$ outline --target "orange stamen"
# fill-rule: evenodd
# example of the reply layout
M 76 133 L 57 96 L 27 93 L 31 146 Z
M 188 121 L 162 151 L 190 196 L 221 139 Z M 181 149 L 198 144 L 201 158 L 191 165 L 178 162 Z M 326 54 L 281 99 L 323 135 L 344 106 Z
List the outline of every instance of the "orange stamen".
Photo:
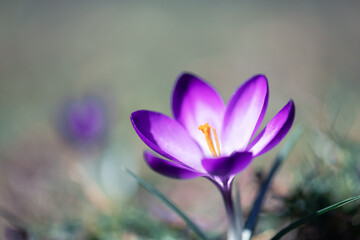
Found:
M 211 128 L 208 123 L 203 124 L 205 125 L 200 125 L 198 129 L 202 131 L 204 133 L 207 144 L 211 153 L 213 157 L 219 157 L 220 155 L 220 146 L 216 132 L 216 131 L 213 127 L 213 131 L 216 143 L 217 152 L 216 152 L 213 141 L 211 135 Z
M 219 157 L 221 155 L 220 148 L 220 146 L 216 132 L 216 131 L 213 127 L 213 131 L 216 142 L 216 144 L 218 155 Z

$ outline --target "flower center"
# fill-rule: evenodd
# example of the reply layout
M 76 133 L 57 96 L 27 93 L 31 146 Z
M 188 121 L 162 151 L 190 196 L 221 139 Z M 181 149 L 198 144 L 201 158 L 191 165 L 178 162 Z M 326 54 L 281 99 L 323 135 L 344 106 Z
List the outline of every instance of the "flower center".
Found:
M 207 144 L 211 153 L 213 157 L 220 157 L 220 146 L 216 132 L 217 131 L 213 128 L 212 127 L 214 136 L 215 139 L 217 152 L 215 150 L 214 144 L 213 140 L 211 136 L 211 128 L 208 123 L 203 124 L 205 125 L 201 125 L 197 128 L 200 130 L 204 133 Z

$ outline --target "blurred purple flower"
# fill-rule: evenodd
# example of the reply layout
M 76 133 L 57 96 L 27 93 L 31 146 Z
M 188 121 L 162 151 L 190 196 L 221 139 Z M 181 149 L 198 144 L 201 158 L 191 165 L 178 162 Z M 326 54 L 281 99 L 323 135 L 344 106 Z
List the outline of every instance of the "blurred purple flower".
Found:
M 29 239 L 29 238 L 28 234 L 26 230 L 22 228 L 19 228 L 11 226 L 6 226 L 4 232 L 4 236 L 5 240 L 25 240 Z
M 174 89 L 172 99 L 172 107 L 174 119 L 160 113 L 144 110 L 136 111 L 131 114 L 131 119 L 134 129 L 143 141 L 153 150 L 168 160 L 157 157 L 147 150 L 144 155 L 147 162 L 152 169 L 159 173 L 172 178 L 185 179 L 200 177 L 205 177 L 216 183 L 221 189 L 229 188 L 234 176 L 248 166 L 252 159 L 265 153 L 277 145 L 287 133 L 292 125 L 294 119 L 295 109 L 292 99 L 278 112 L 257 137 L 250 141 L 260 126 L 266 111 L 268 100 L 268 85 L 266 77 L 262 75 L 255 76 L 239 87 L 230 100 L 227 108 L 216 90 L 203 80 L 186 72 L 179 77 Z
M 97 143 L 103 140 L 106 134 L 107 126 L 107 122 L 105 109 L 103 103 L 98 99 L 93 97 L 89 97 L 81 100 L 75 101 L 68 104 L 65 109 L 63 119 L 62 128 L 68 140 L 74 143 L 82 145 L 87 145 Z

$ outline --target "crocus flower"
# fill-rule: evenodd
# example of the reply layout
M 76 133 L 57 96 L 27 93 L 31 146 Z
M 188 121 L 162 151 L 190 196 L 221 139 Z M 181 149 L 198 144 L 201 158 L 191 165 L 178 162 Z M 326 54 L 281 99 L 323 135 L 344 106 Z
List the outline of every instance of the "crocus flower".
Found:
M 149 151 L 145 151 L 145 160 L 152 169 L 164 176 L 181 179 L 189 179 L 199 177 L 205 177 L 214 182 L 221 192 L 229 215 L 233 214 L 233 208 L 231 200 L 231 184 L 235 175 L 247 167 L 253 159 L 269 151 L 281 141 L 290 129 L 294 119 L 295 109 L 292 99 L 277 113 L 257 136 L 253 138 L 263 119 L 267 108 L 269 92 L 267 80 L 264 75 L 257 75 L 248 80 L 237 89 L 226 106 L 217 91 L 202 79 L 189 73 L 183 73 L 177 80 L 172 97 L 172 108 L 174 119 L 161 113 L 145 110 L 141 110 L 131 113 L 131 119 L 134 129 L 142 140 L 154 151 L 164 158 L 162 158 Z
M 181 75 L 178 79 L 173 92 L 172 101 L 173 119 L 161 113 L 144 110 L 136 111 L 131 114 L 131 120 L 134 128 L 142 140 L 153 150 L 165 158 L 166 160 L 159 157 L 150 152 L 145 151 L 145 158 L 150 167 L 157 172 L 169 177 L 181 179 L 188 179 L 198 177 L 207 177 L 221 183 L 223 178 L 229 179 L 242 170 L 250 163 L 252 159 L 265 153 L 277 145 L 289 130 L 293 122 L 295 110 L 292 99 L 277 113 L 258 136 L 251 140 L 262 121 L 266 111 L 268 100 L 268 86 L 266 77 L 262 75 L 255 76 L 239 87 L 226 106 L 221 98 L 214 88 L 200 78 L 188 73 Z
M 29 235 L 27 231 L 24 229 L 19 227 L 11 226 L 6 226 L 4 230 L 4 236 L 5 240 L 27 240 L 29 239 Z
M 98 142 L 103 140 L 104 136 L 106 133 L 107 124 L 106 113 L 103 103 L 98 98 L 92 97 L 87 97 L 77 101 L 73 101 L 66 105 L 64 113 L 62 125 L 62 129 L 67 139 L 76 144 L 83 145 L 91 145 Z

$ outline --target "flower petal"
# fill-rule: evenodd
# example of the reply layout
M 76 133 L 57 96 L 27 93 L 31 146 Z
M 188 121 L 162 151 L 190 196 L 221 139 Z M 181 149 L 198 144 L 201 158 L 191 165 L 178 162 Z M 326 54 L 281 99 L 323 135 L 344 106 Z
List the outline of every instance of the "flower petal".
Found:
M 151 148 L 156 152 L 167 158 L 181 162 L 191 167 L 200 171 L 204 171 L 200 161 L 203 155 L 201 149 L 193 139 L 189 136 L 187 132 L 178 122 L 163 114 L 155 112 L 142 110 L 131 113 L 131 120 L 135 130 L 141 139 Z
M 155 156 L 150 152 L 145 150 L 144 155 L 145 159 L 149 166 L 155 171 L 159 173 L 168 177 L 180 179 L 189 179 L 204 176 L 204 174 L 196 171 L 192 169 L 178 163 L 160 158 L 159 158 Z
M 248 147 L 249 151 L 253 152 L 254 158 L 270 150 L 278 144 L 284 137 L 287 133 L 291 127 L 293 123 L 295 114 L 295 107 L 294 103 L 291 99 L 272 119 L 266 126 L 262 131 L 252 142 Z
M 178 121 L 187 129 L 190 134 L 201 146 L 205 154 L 210 154 L 204 135 L 198 128 L 201 125 L 208 123 L 212 127 L 218 130 L 218 134 L 222 134 L 220 132 L 222 124 L 222 120 L 225 110 L 225 106 L 222 99 L 213 87 L 199 78 L 189 73 L 183 73 L 178 79 L 173 92 L 172 102 L 172 106 L 174 117 Z
M 225 154 L 230 154 L 234 151 L 241 151 L 245 149 L 253 135 L 257 130 L 262 121 L 267 108 L 268 98 L 268 86 L 266 77 L 262 75 L 257 75 L 246 82 L 238 89 L 232 97 L 229 103 L 224 117 L 222 141 Z
M 209 174 L 217 176 L 229 176 L 234 175 L 238 173 L 243 170 L 246 166 L 248 166 L 252 159 L 252 153 L 250 152 L 236 152 L 230 156 L 226 157 L 214 158 L 207 158 L 202 160 L 202 163 L 205 169 Z

